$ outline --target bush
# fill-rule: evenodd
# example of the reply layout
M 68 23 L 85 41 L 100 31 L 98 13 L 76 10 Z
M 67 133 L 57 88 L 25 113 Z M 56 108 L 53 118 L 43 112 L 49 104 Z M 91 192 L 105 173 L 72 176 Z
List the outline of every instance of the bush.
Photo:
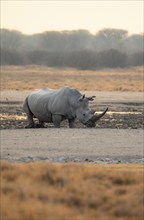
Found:
M 114 68 L 121 67 L 121 68 L 129 66 L 136 66 L 143 65 L 144 52 L 135 53 L 132 55 L 128 55 L 117 50 L 113 50 L 113 49 L 102 51 L 98 53 L 94 51 L 90 50 L 70 51 L 72 52 L 64 51 L 63 52 L 57 51 L 53 51 L 37 50 L 21 52 L 16 50 L 9 50 L 1 49 L 1 65 L 26 65 L 30 64 L 43 65 L 54 67 L 70 67 L 84 70 L 91 69 L 91 70 L 103 68 Z
M 16 50 L 11 50 L 1 49 L 1 53 L 0 62 L 1 65 L 23 65 L 24 63 L 24 59 L 22 54 Z
M 130 56 L 129 59 L 130 66 L 140 66 L 144 65 L 144 52 L 137 52 L 139 53 L 135 53 Z
M 111 50 L 106 50 L 99 53 L 98 55 L 99 67 L 104 68 L 106 67 L 111 68 L 122 67 L 126 67 L 128 64 L 128 56 L 124 53 L 121 52 L 117 50 L 109 49 Z

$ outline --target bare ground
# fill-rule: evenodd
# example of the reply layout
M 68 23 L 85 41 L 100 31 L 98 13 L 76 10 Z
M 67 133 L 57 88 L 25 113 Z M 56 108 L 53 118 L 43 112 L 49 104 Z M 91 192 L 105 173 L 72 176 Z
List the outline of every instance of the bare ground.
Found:
M 1 159 L 13 162 L 27 162 L 36 161 L 59 162 L 79 162 L 102 163 L 144 163 L 143 152 L 143 138 L 142 140 L 143 132 L 141 129 L 136 130 L 112 129 L 67 129 L 63 128 L 59 129 L 47 128 L 49 129 L 37 129 L 15 130 L 5 130 L 1 131 Z

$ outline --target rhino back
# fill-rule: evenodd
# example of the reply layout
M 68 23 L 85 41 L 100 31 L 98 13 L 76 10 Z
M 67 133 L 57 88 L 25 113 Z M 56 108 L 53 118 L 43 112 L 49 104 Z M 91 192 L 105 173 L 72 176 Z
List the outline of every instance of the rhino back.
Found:
M 49 101 L 47 95 L 48 90 L 47 92 L 45 89 L 43 89 L 41 90 L 32 92 L 28 97 L 28 104 L 31 111 L 37 118 L 43 121 L 47 121 L 47 120 L 49 121 L 51 117 L 51 115 L 47 108 L 48 102 Z
M 64 115 L 69 117 L 73 116 L 74 118 L 75 114 L 75 109 L 74 104 L 76 99 L 82 95 L 77 90 L 69 88 L 70 87 L 65 87 L 58 90 L 46 89 L 44 89 L 37 91 L 34 92 L 29 95 L 28 100 L 29 107 L 33 114 L 38 118 L 44 121 L 51 117 L 52 114 L 59 114 Z

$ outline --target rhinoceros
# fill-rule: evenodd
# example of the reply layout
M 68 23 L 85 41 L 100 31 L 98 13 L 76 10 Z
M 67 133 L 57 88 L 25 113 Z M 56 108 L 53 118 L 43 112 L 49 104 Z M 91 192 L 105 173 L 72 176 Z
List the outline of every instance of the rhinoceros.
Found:
M 87 97 L 83 95 L 76 89 L 68 87 L 64 87 L 57 90 L 46 88 L 32 92 L 29 96 L 27 96 L 25 100 L 23 105 L 23 109 L 27 115 L 28 125 L 25 127 L 30 128 L 36 127 L 36 126 L 33 119 L 34 117 L 38 119 L 39 121 L 39 127 L 43 127 L 44 126 L 44 122 L 49 122 L 54 124 L 54 127 L 59 128 L 60 124 L 63 120 L 68 119 L 70 129 L 74 127 L 74 123 L 76 118 L 83 124 L 88 127 L 95 127 L 96 123 L 97 119 L 98 120 L 107 112 L 108 108 L 102 113 L 98 115 L 96 115 L 94 110 L 89 109 L 89 101 L 93 101 L 95 97 L 96 96 Z

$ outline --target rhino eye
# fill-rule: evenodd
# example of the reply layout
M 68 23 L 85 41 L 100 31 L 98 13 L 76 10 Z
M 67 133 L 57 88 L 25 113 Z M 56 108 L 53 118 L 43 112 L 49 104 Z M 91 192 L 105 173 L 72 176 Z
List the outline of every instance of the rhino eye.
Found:
M 82 115 L 85 116 L 85 114 Z

